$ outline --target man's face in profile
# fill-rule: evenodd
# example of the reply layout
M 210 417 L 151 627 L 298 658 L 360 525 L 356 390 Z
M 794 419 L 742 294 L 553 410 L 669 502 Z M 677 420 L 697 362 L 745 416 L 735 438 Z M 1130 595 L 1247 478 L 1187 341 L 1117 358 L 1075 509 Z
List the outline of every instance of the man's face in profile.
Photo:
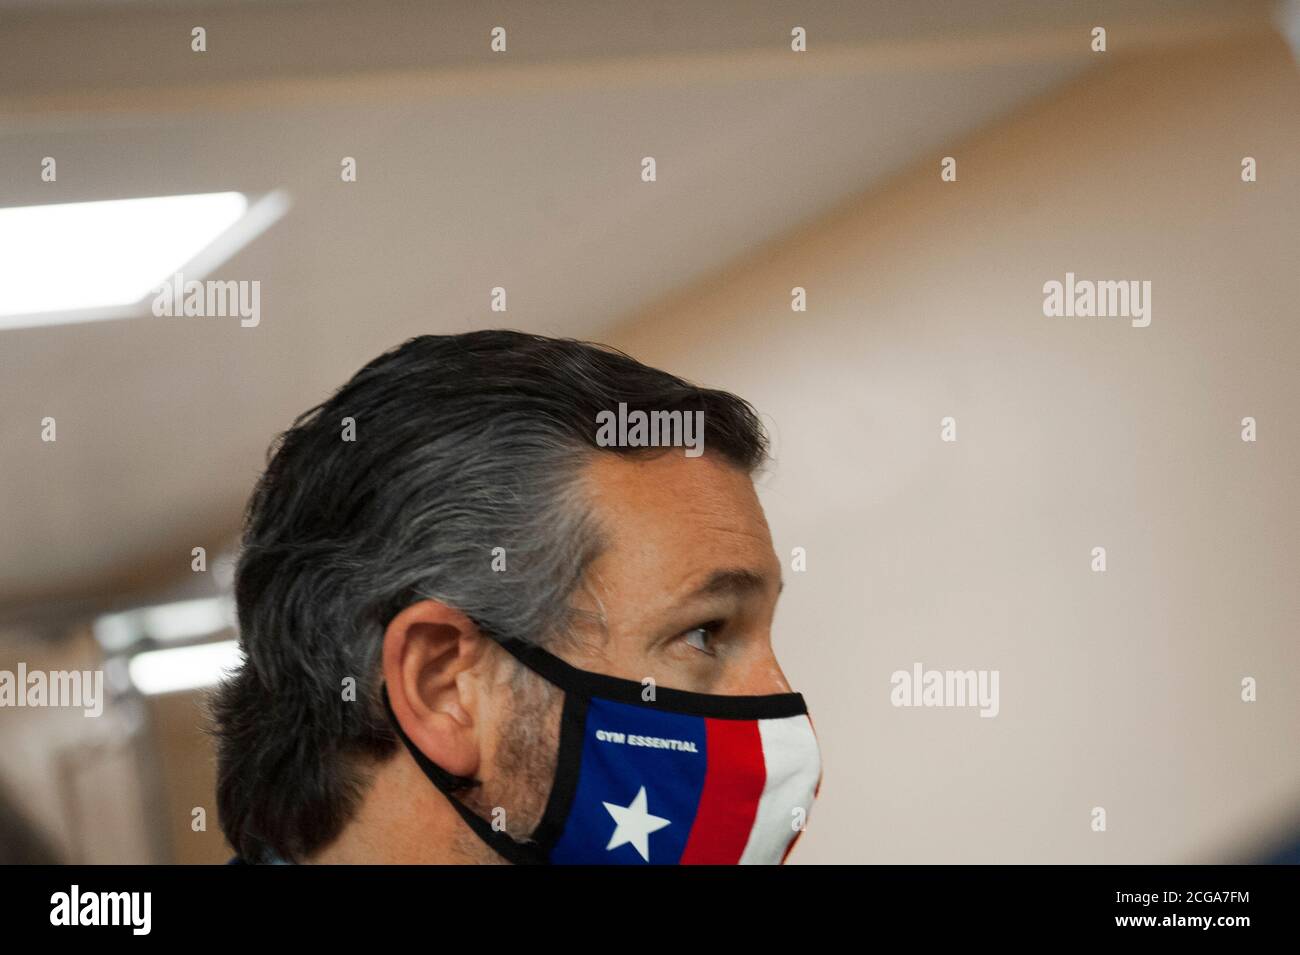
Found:
M 586 483 L 594 510 L 607 534 L 608 548 L 593 562 L 575 600 L 577 607 L 605 620 L 604 634 L 585 627 L 567 659 L 578 667 L 640 681 L 650 677 L 659 685 L 712 694 L 755 695 L 791 692 L 772 650 L 770 628 L 782 581 L 768 526 L 749 477 L 715 457 L 687 458 L 675 451 L 652 458 L 600 455 L 589 468 Z
M 699 693 L 736 696 L 787 693 L 791 690 L 772 650 L 770 628 L 781 583 L 781 572 L 764 516 L 749 476 L 725 461 L 707 454 L 695 459 L 673 451 L 652 457 L 596 454 L 582 476 L 587 501 L 605 536 L 605 546 L 574 596 L 576 627 L 551 650 L 575 667 L 620 678 Z M 482 779 L 482 786 L 465 795 L 465 802 L 486 818 L 504 810 L 504 825 L 514 838 L 525 838 L 541 817 L 554 777 L 562 693 L 525 669 L 489 639 L 469 634 L 453 642 L 452 628 L 400 627 L 389 631 L 387 642 L 405 645 L 405 686 L 413 668 L 423 682 L 413 736 L 424 753 L 449 770 Z M 494 853 L 455 821 L 457 851 L 471 861 L 497 861 Z M 412 805 L 440 798 L 419 773 L 407 773 Z
M 782 573 L 752 481 L 769 459 L 767 438 L 756 410 L 737 395 L 697 385 L 595 343 L 489 329 L 452 335 L 420 335 L 374 359 L 279 437 L 249 504 L 234 582 L 245 663 L 218 690 L 212 704 L 218 743 L 218 807 L 227 838 L 248 861 L 642 863 L 666 857 L 686 864 L 783 862 L 820 780 L 818 747 L 805 703 L 789 686 L 772 650 L 771 629 Z M 641 424 L 609 433 L 606 420 L 615 408 L 642 416 Z M 632 819 L 663 832 L 649 852 L 644 831 L 631 837 Z M 700 422 L 703 446 L 673 424 Z M 357 424 L 341 438 L 339 421 Z

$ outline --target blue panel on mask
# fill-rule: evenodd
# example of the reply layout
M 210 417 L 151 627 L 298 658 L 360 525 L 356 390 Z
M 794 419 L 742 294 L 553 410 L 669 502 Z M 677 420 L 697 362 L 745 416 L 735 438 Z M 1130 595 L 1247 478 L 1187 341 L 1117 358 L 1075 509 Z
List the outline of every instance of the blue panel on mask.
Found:
M 550 854 L 552 863 L 566 864 L 676 864 L 683 853 L 700 801 L 706 770 L 706 719 L 593 698 L 588 707 L 578 785 L 563 833 Z

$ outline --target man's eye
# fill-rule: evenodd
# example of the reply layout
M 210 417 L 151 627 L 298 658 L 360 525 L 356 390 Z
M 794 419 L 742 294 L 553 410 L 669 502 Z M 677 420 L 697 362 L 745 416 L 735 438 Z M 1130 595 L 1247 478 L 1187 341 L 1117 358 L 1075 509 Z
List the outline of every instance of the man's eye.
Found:
M 689 630 L 684 633 L 687 644 L 700 651 L 710 655 L 715 655 L 711 646 L 715 632 L 719 629 L 720 624 L 712 622 Z

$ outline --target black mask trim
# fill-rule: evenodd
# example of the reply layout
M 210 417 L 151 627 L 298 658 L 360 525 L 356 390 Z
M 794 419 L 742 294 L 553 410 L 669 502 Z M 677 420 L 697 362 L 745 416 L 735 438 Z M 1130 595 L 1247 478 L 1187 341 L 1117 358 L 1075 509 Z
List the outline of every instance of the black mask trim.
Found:
M 530 669 L 569 694 L 652 708 L 662 708 L 685 715 L 726 719 L 765 719 L 787 717 L 808 714 L 806 702 L 800 693 L 741 696 L 706 694 L 655 686 L 653 701 L 642 698 L 647 686 L 639 682 L 578 669 L 538 646 L 519 640 L 497 639 L 498 644 Z

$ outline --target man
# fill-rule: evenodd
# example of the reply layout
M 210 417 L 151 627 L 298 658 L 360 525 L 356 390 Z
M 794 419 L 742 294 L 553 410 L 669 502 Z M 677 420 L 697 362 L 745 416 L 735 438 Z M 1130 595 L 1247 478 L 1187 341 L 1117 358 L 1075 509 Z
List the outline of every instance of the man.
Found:
M 329 400 L 300 416 L 279 442 L 249 504 L 235 587 L 245 664 L 218 692 L 213 712 L 219 748 L 218 799 L 222 828 L 243 862 L 356 863 L 693 863 L 782 862 L 802 830 L 822 775 L 818 747 L 802 697 L 791 690 L 771 648 L 771 627 L 782 572 L 750 477 L 765 460 L 767 442 L 752 407 L 732 394 L 701 388 L 597 345 L 505 331 L 419 337 L 371 362 Z M 680 446 L 686 420 L 703 421 L 703 453 Z M 650 446 L 636 414 L 663 424 Z

